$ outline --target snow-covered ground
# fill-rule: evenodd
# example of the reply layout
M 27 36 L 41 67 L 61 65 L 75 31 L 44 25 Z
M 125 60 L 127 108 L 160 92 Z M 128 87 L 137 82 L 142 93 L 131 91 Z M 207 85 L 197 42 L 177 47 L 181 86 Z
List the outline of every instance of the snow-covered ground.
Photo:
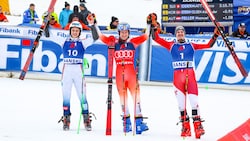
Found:
M 97 18 L 98 24 L 104 26 L 109 24 L 111 20 L 111 16 L 115 16 L 119 18 L 120 21 L 128 22 L 133 27 L 143 28 L 146 27 L 146 16 L 150 13 L 154 12 L 158 14 L 159 16 L 159 20 L 160 20 L 162 0 L 125 0 L 127 1 L 121 0 L 86 0 L 87 3 L 85 4 L 90 11 L 96 14 Z M 47 9 L 49 5 L 50 1 L 51 0 L 9 0 L 10 8 L 10 12 L 15 15 L 22 15 L 25 10 L 28 9 L 30 3 L 34 3 L 36 6 L 35 8 L 40 18 L 40 22 L 38 23 L 41 23 L 41 19 L 42 15 Z M 67 1 L 71 6 L 72 10 L 74 5 L 79 5 L 79 0 L 57 0 L 55 7 L 55 12 L 59 15 L 61 11 L 64 6 L 64 2 Z M 8 16 L 10 22 L 7 24 L 15 25 L 20 24 L 22 21 L 22 16 L 20 17 L 12 16 Z M 0 24 L 4 24 L 6 23 L 2 23 Z
M 142 110 L 144 115 L 148 117 L 147 121 L 150 130 L 140 135 L 133 136 L 131 132 L 125 136 L 122 130 L 122 123 L 120 115 L 120 105 L 117 91 L 114 84 L 113 91 L 113 100 L 114 102 L 112 110 L 113 114 L 112 126 L 113 132 L 112 136 L 105 136 L 107 104 L 106 106 L 107 92 L 107 83 L 95 83 L 95 81 L 88 81 L 92 78 L 87 78 L 87 96 L 89 103 L 91 112 L 95 113 L 97 119 L 92 121 L 93 131 L 89 132 L 85 131 L 82 123 L 79 134 L 77 134 L 78 123 L 80 116 L 80 106 L 74 89 L 72 90 L 71 109 L 72 110 L 71 127 L 70 131 L 62 131 L 62 123 L 58 124 L 57 122 L 62 115 L 62 103 L 61 86 L 60 81 L 37 80 L 27 79 L 23 81 L 16 78 L 8 78 L 0 77 L 0 122 L 0 141 L 43 141 L 47 140 L 60 141 L 75 141 L 80 140 L 103 141 L 123 141 L 127 140 L 134 141 L 174 141 L 183 140 L 179 136 L 181 127 L 176 125 L 178 121 L 179 114 L 175 97 L 173 93 L 173 89 L 167 85 L 147 85 L 151 83 L 141 85 Z M 200 98 L 201 115 L 205 120 L 204 125 L 206 132 L 201 141 L 214 141 L 223 136 L 230 131 L 234 129 L 247 120 L 250 116 L 249 110 L 250 104 L 249 100 L 250 96 L 249 91 L 233 90 L 213 89 L 209 86 L 204 88 L 199 88 Z M 130 98 L 130 109 L 133 109 Z M 101 82 L 106 82 L 106 79 L 101 79 Z

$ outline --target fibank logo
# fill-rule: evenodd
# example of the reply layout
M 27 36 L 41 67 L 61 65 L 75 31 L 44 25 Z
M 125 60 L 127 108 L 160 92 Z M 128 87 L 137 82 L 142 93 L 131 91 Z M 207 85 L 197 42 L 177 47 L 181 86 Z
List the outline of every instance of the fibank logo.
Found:
M 11 35 L 15 34 L 19 34 L 20 35 L 21 34 L 21 30 L 17 28 L 12 27 L 14 28 L 12 28 L 0 27 L 0 33 L 6 34 L 10 35 L 8 34 L 13 34 Z

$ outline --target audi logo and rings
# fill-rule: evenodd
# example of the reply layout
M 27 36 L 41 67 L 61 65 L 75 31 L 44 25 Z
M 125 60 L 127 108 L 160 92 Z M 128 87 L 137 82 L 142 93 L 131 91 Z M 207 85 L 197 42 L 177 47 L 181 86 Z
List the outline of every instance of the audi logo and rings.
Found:
M 133 58 L 134 56 L 134 51 L 132 50 L 124 50 L 120 51 L 116 51 L 114 55 L 114 57 L 118 59 L 121 58 Z

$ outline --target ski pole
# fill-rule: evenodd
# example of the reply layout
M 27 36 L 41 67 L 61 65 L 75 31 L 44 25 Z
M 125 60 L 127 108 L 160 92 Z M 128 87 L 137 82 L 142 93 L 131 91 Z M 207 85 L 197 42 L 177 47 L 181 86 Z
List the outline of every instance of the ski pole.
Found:
M 122 58 L 122 80 L 123 90 L 123 94 L 124 100 L 123 98 L 124 101 L 123 110 L 124 114 L 123 112 L 123 118 L 124 122 L 123 120 L 124 124 L 123 122 L 124 126 L 124 134 L 126 137 L 126 102 L 125 87 L 125 81 L 124 83 L 125 79 L 124 76 L 125 78 L 124 74 L 125 76 L 124 72 L 125 74 L 124 69 L 125 69 L 124 62 L 124 58 Z
M 82 68 L 82 91 L 81 89 L 82 93 L 82 98 L 80 103 L 81 105 L 80 118 L 79 116 L 78 126 L 77 133 L 78 135 L 80 131 L 80 127 L 82 116 L 83 105 L 84 99 L 84 92 L 83 88 L 84 84 L 83 82 L 85 78 L 83 77 L 85 77 L 84 74 L 84 69 L 90 68 L 89 67 L 88 60 L 84 58 L 84 60 L 83 58 L 84 62 Z
M 139 71 L 138 73 L 139 69 L 139 59 L 137 59 L 136 62 L 136 88 L 134 102 L 134 124 L 133 131 L 133 135 L 135 135 L 136 123 L 136 111 L 137 97 L 139 86 L 138 78 L 139 74 L 138 76 Z
M 200 0 L 200 2 L 207 13 L 210 19 L 214 24 L 215 26 L 219 31 L 224 42 L 233 58 L 243 77 L 247 77 L 248 75 L 248 73 L 240 61 L 235 51 L 234 50 L 234 46 L 233 48 L 232 44 L 226 36 L 224 32 L 219 23 L 220 22 L 217 22 L 215 17 L 210 8 L 208 4 L 205 0 Z
M 187 101 L 188 89 L 188 69 L 189 61 L 187 61 L 186 71 L 185 80 L 185 91 L 184 96 L 185 94 L 184 105 L 184 121 L 185 123 L 187 116 L 186 118 L 187 112 L 186 105 Z

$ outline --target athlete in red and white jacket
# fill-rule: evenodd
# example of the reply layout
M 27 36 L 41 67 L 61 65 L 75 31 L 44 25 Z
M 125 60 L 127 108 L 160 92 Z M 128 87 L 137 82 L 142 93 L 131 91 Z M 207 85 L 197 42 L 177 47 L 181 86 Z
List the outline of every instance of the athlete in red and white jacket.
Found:
M 187 115 L 186 108 L 186 98 L 187 94 L 188 94 L 192 110 L 192 116 L 194 123 L 196 137 L 198 138 L 205 133 L 201 123 L 198 100 L 198 91 L 197 82 L 195 77 L 194 66 L 194 54 L 195 50 L 205 49 L 213 46 L 219 34 L 216 28 L 213 36 L 208 43 L 204 44 L 198 44 L 194 43 L 186 42 L 185 37 L 185 30 L 183 26 L 177 26 L 175 30 L 176 38 L 176 42 L 172 41 L 167 41 L 159 37 L 158 33 L 154 31 L 153 37 L 154 41 L 155 41 L 159 44 L 165 48 L 171 53 L 172 59 L 172 65 L 174 70 L 173 79 L 174 92 L 177 99 L 180 112 L 182 125 L 182 131 L 181 136 L 191 136 L 191 134 L 188 113 Z

